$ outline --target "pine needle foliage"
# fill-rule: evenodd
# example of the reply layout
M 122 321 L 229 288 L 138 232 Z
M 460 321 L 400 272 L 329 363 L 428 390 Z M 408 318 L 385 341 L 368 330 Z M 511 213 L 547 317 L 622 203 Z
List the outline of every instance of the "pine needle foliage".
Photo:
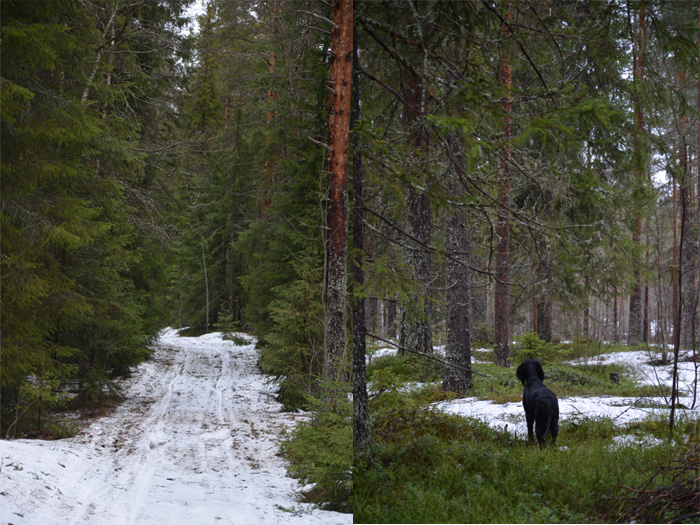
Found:
M 0 4 L 2 27 L 0 102 L 2 143 L 1 264 L 1 381 L 0 436 L 19 436 L 41 423 L 39 415 L 57 405 L 59 387 L 78 382 L 77 393 L 89 403 L 110 395 L 109 379 L 126 373 L 148 355 L 147 342 L 162 326 L 164 309 L 161 299 L 167 271 L 160 174 L 168 169 L 159 153 L 168 116 L 162 104 L 171 88 L 165 77 L 173 72 L 177 39 L 173 32 L 183 3 L 175 0 L 131 10 L 108 0 L 86 3 L 57 0 L 25 2 L 7 0 Z M 106 44 L 110 15 L 113 25 L 123 28 L 113 43 Z
M 290 462 L 289 473 L 305 484 L 314 484 L 313 488 L 305 493 L 307 501 L 319 504 L 322 508 L 344 512 L 352 512 L 353 468 L 353 439 L 351 419 L 352 415 L 352 403 L 346 399 L 341 402 L 337 402 L 332 409 L 319 400 L 309 400 L 309 405 L 315 411 L 310 420 L 299 424 L 289 438 L 282 443 L 282 450 L 285 456 Z M 344 390 L 349 391 L 347 385 Z

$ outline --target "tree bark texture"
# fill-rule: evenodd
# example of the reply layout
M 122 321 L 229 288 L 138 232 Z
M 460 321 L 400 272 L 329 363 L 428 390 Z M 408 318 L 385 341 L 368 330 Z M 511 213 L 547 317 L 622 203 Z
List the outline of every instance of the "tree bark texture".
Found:
M 353 172 L 353 253 L 354 300 L 353 307 L 353 442 L 355 451 L 365 450 L 372 442 L 368 403 L 366 364 L 366 351 L 365 300 L 362 295 L 365 278 L 363 267 L 364 246 L 363 223 L 363 184 L 362 161 L 358 146 L 357 135 L 353 133 L 352 138 Z M 353 130 L 360 116 L 360 69 L 356 27 L 353 31 L 353 67 L 352 86 L 353 94 L 351 124 Z
M 644 135 L 644 117 L 640 93 L 644 77 L 644 47 L 646 20 L 646 6 L 643 1 L 640 6 L 638 29 L 637 37 L 634 43 L 635 55 L 634 71 L 635 99 L 634 109 L 635 117 L 635 139 L 634 143 L 635 167 L 635 181 L 637 188 L 635 203 L 636 208 L 632 236 L 633 243 L 638 246 L 641 241 L 642 220 L 640 209 L 642 205 L 639 196 L 643 187 L 643 175 L 646 163 L 645 158 L 645 149 L 642 143 Z M 642 288 L 641 261 L 636 262 L 633 272 L 633 284 L 630 297 L 629 312 L 628 344 L 637 344 L 643 339 Z
M 446 292 L 445 296 L 446 306 L 446 347 L 445 360 L 462 368 L 445 365 L 442 390 L 464 394 L 468 393 L 473 387 L 472 375 L 464 369 L 471 370 L 470 331 L 470 270 L 468 266 L 470 258 L 470 237 L 465 215 L 458 207 L 454 207 L 451 211 L 446 224 L 446 251 L 451 257 L 446 258 Z M 454 161 L 448 170 L 452 195 L 459 195 L 461 191 L 458 173 L 465 172 L 465 160 L 460 138 L 455 133 L 448 136 L 449 148 L 454 153 Z
M 675 177 L 672 182 L 673 222 L 672 220 L 673 252 L 672 267 L 678 269 L 679 267 L 679 257 L 678 252 L 679 248 L 678 237 L 678 206 L 677 185 Z M 673 338 L 675 342 L 676 335 L 680 330 L 680 325 L 677 321 L 677 317 L 676 313 L 679 311 L 680 295 L 680 275 L 676 272 L 673 276 L 672 314 Z
M 697 146 L 696 155 L 696 164 L 697 182 L 696 197 L 698 204 L 698 208 L 695 216 L 696 218 L 696 231 L 694 237 L 696 245 L 695 255 L 697 258 L 697 264 L 700 264 L 700 123 L 698 126 Z M 698 45 L 700 49 L 700 0 L 698 2 Z M 698 91 L 697 104 L 698 111 L 700 111 L 700 77 L 697 84 Z M 697 341 L 698 340 L 694 341 L 694 347 Z M 697 327 L 697 319 L 695 323 Z
M 415 291 L 409 294 L 409 302 L 401 309 L 400 330 L 400 345 L 411 350 L 427 353 L 432 353 L 431 305 L 430 300 L 433 276 L 432 269 L 432 254 L 425 247 L 430 241 L 432 229 L 432 215 L 430 199 L 426 191 L 416 188 L 413 184 L 409 184 L 406 194 L 407 206 L 407 232 L 417 240 L 409 238 L 404 249 L 404 261 L 412 269 Z M 427 148 L 427 140 L 422 121 L 426 109 L 423 93 L 422 81 L 415 73 L 409 72 L 406 79 L 404 94 L 404 118 L 407 124 L 413 128 L 414 142 L 417 151 L 422 152 Z
M 500 103 L 502 115 L 501 120 L 503 146 L 502 144 L 499 159 L 499 173 L 496 232 L 497 236 L 496 257 L 495 311 L 494 346 L 495 362 L 503 366 L 509 366 L 509 308 L 509 259 L 510 237 L 510 222 L 509 211 L 510 207 L 511 119 L 511 101 L 512 71 L 509 53 L 502 52 L 500 58 L 500 80 L 504 93 Z M 506 18 L 507 22 L 513 21 L 512 1 L 508 7 Z M 509 26 L 504 22 L 502 30 L 504 37 L 510 36 Z
M 693 343 L 695 311 L 696 307 L 694 276 L 694 239 L 692 233 L 694 229 L 694 215 L 691 209 L 691 180 L 688 162 L 688 155 L 685 138 L 687 123 L 685 115 L 681 114 L 680 120 L 681 142 L 679 149 L 679 172 L 682 176 L 681 193 L 681 214 L 683 223 L 682 228 L 684 233 L 681 239 L 682 269 L 681 275 L 682 293 L 680 297 L 682 305 L 681 344 L 687 347 Z M 679 85 L 683 83 L 686 75 L 682 73 L 679 77 Z
M 353 0 L 335 0 L 333 20 L 335 25 L 332 32 L 331 45 L 329 113 L 329 141 L 330 149 L 328 163 L 327 198 L 326 281 L 325 304 L 324 355 L 323 377 L 327 381 L 333 382 L 343 379 L 341 365 L 346 346 L 347 255 L 348 225 L 347 209 L 349 145 L 351 106 L 353 39 Z
M 471 272 L 470 287 L 471 303 L 470 318 L 470 322 L 472 329 L 472 333 L 481 326 L 484 327 L 487 323 L 487 281 L 485 277 L 477 272 Z M 470 267 L 477 268 L 482 265 L 482 260 L 472 248 L 470 255 Z M 487 263 L 483 263 L 483 269 L 486 270 L 488 269 Z

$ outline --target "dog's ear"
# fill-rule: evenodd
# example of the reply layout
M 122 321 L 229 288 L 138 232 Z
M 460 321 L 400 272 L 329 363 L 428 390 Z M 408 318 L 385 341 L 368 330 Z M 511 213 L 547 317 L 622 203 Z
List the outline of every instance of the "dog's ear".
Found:
M 525 384 L 527 379 L 524 373 L 524 367 L 522 363 L 517 369 L 516 373 L 516 377 L 520 380 L 523 385 Z
M 542 367 L 540 362 L 538 361 L 537 360 L 536 365 L 537 374 L 541 381 L 545 379 L 545 375 Z

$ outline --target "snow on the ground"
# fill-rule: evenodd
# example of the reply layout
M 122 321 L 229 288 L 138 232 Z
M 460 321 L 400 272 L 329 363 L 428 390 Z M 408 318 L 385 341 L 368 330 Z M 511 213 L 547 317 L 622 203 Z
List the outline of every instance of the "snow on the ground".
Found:
M 673 351 L 667 352 L 668 365 L 652 365 L 651 362 L 660 362 L 662 353 L 653 347 L 647 351 L 643 350 L 635 351 L 608 353 L 589 358 L 584 358 L 570 361 L 569 364 L 579 365 L 583 364 L 594 365 L 603 365 L 620 364 L 624 365 L 635 375 L 635 379 L 641 384 L 656 385 L 670 385 L 673 372 Z M 683 395 L 692 395 L 692 386 L 695 380 L 695 364 L 688 360 L 693 354 L 689 351 L 682 351 L 679 355 L 678 371 L 679 383 L 679 392 Z
M 393 356 L 397 355 L 398 351 L 396 347 L 383 347 L 375 350 L 366 356 L 366 363 L 368 364 L 372 362 L 372 360 L 387 356 Z M 486 363 L 483 361 L 475 360 L 475 353 L 487 352 L 491 350 L 484 348 L 471 348 L 472 360 L 472 364 Z M 445 346 L 443 345 L 433 347 L 433 351 L 439 356 L 444 358 L 445 354 Z
M 651 416 L 668 415 L 670 399 L 664 397 L 628 398 L 610 396 L 592 397 L 574 397 L 564 398 L 559 396 L 560 420 L 605 417 L 610 417 L 617 426 L 645 419 Z M 451 401 L 436 403 L 435 407 L 443 412 L 481 419 L 492 426 L 506 429 L 521 437 L 527 437 L 527 431 L 522 402 L 495 403 L 490 400 L 481 400 L 471 397 Z M 672 363 L 664 366 L 650 364 L 654 361 L 660 362 L 661 353 L 656 347 L 646 351 L 634 351 L 610 353 L 567 362 L 572 365 L 601 365 L 620 364 L 625 365 L 636 381 L 641 384 L 670 386 L 673 368 Z M 692 403 L 692 390 L 695 379 L 695 364 L 687 359 L 691 356 L 689 352 L 683 351 L 680 357 L 682 361 L 678 363 L 679 388 L 680 396 L 679 403 L 690 409 Z M 694 410 L 678 409 L 678 415 L 700 418 L 700 406 L 696 406 Z M 373 355 L 373 359 L 397 353 L 396 348 L 379 348 Z M 488 351 L 486 348 L 471 349 L 473 357 L 479 353 Z M 412 383 L 406 388 L 418 388 L 424 384 Z M 436 347 L 436 352 L 444 356 L 444 347 Z M 673 352 L 668 352 L 668 359 L 673 360 Z M 485 362 L 472 359 L 473 365 Z M 556 393 L 556 385 L 549 385 Z M 629 441 L 619 440 L 623 444 Z
M 74 438 L 56 441 L 18 440 L 0 442 L 0 522 L 4 524 L 168 524 L 351 524 L 353 515 L 324 511 L 298 501 L 300 485 L 286 475 L 285 461 L 278 456 L 280 432 L 294 425 L 299 416 L 281 412 L 272 389 L 256 366 L 255 342 L 241 347 L 215 333 L 195 338 L 180 337 L 170 328 L 162 333 L 151 360 L 142 364 L 124 385 L 125 402 L 109 415 L 95 420 Z
M 669 410 L 658 404 L 666 402 L 661 398 L 647 398 L 641 399 L 611 396 L 609 397 L 571 397 L 559 399 L 560 421 L 569 420 L 593 419 L 603 417 L 610 417 L 616 425 L 621 425 L 642 420 L 655 415 L 667 415 Z M 436 408 L 447 413 L 477 418 L 487 422 L 490 426 L 505 429 L 523 439 L 527 437 L 527 430 L 522 402 L 509 402 L 502 404 L 494 403 L 490 400 L 479 400 L 475 398 L 464 398 L 446 402 L 435 403 Z M 689 405 L 690 399 L 681 397 L 681 402 Z M 696 418 L 700 416 L 700 411 L 696 409 L 692 411 Z M 678 410 L 678 415 L 692 412 L 687 410 Z
M 662 397 L 631 398 L 611 396 L 589 397 L 563 397 L 559 396 L 560 421 L 575 419 L 610 417 L 617 426 L 643 420 L 651 416 L 668 416 L 670 399 Z M 497 404 L 489 400 L 479 400 L 475 398 L 464 398 L 448 402 L 436 403 L 436 407 L 444 412 L 482 419 L 492 426 L 506 428 L 517 436 L 527 437 L 527 429 L 521 401 Z M 671 386 L 672 365 L 652 366 L 650 361 L 660 359 L 661 354 L 653 351 L 631 351 L 605 354 L 591 358 L 572 361 L 568 364 L 578 365 L 585 364 L 625 364 L 640 384 Z M 695 380 L 695 363 L 685 361 L 678 364 L 680 398 L 679 403 L 688 408 L 692 407 L 692 386 Z M 696 419 L 700 418 L 700 407 L 692 409 L 680 408 L 677 413 L 679 417 L 687 416 Z M 550 388 L 556 392 L 556 385 L 549 384 Z

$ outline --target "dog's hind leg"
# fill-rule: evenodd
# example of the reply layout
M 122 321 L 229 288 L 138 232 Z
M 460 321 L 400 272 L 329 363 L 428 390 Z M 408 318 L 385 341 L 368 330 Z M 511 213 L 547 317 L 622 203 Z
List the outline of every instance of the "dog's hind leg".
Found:
M 528 433 L 528 437 L 530 441 L 534 441 L 535 437 L 534 435 L 533 428 L 535 421 L 535 415 L 530 411 L 531 412 L 526 411 L 526 420 Z

